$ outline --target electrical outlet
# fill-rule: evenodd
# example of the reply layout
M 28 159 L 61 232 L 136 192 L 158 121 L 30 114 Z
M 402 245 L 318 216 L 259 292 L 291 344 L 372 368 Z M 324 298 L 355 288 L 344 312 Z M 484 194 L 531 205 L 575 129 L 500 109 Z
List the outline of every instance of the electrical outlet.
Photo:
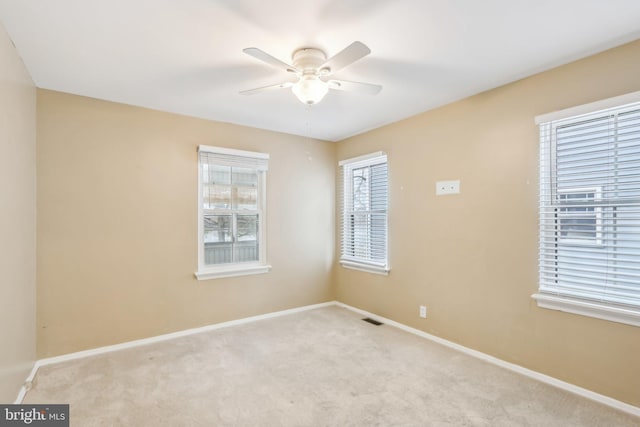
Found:
M 422 318 L 426 318 L 427 314 L 427 311 L 426 306 L 421 305 L 420 307 L 419 305 L 419 316 Z

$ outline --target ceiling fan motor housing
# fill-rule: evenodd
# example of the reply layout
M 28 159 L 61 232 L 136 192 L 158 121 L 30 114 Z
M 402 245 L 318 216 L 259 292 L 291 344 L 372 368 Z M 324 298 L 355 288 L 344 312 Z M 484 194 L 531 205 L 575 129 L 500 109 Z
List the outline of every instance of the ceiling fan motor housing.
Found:
M 323 51 L 315 48 L 302 48 L 294 52 L 292 56 L 292 60 L 294 67 L 301 71 L 302 75 L 314 74 L 315 75 L 324 75 L 328 74 L 330 70 L 328 68 L 324 69 L 319 69 L 326 61 L 326 56 Z

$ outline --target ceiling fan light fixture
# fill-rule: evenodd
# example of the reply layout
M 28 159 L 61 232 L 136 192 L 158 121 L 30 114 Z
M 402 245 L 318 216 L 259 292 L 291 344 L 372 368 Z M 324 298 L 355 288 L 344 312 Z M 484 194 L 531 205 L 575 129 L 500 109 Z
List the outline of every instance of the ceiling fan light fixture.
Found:
M 299 81 L 292 87 L 292 91 L 301 102 L 308 105 L 315 104 L 321 101 L 327 93 L 329 89 L 328 84 L 320 79 L 315 75 L 306 75 L 301 77 Z
M 243 95 L 250 95 L 274 89 L 291 88 L 295 96 L 305 105 L 320 103 L 330 89 L 374 95 L 381 91 L 381 86 L 368 83 L 327 79 L 339 71 L 371 53 L 370 49 L 361 42 L 356 41 L 328 59 L 323 50 L 312 47 L 305 47 L 295 50 L 292 55 L 292 64 L 288 64 L 265 52 L 260 49 L 253 47 L 243 49 L 244 53 L 269 65 L 296 76 L 298 81 L 290 81 L 238 92 Z

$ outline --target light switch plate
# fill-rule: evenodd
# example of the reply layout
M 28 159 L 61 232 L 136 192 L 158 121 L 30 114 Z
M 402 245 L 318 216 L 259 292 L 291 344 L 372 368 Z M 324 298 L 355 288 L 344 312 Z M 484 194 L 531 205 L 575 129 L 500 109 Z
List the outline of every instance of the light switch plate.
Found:
M 460 180 L 451 180 L 449 181 L 440 181 L 436 182 L 436 195 L 456 194 L 460 193 Z

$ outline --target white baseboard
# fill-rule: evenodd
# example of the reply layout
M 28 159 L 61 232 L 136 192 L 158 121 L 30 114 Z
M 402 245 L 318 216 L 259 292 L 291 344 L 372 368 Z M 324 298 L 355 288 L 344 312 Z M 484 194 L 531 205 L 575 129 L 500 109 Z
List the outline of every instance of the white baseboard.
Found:
M 310 310 L 328 306 L 336 305 L 335 301 L 328 302 L 310 305 L 233 320 L 214 324 L 146 338 L 97 348 L 38 360 L 36 361 L 30 374 L 25 381 L 16 399 L 15 404 L 21 404 L 27 392 L 31 387 L 32 382 L 37 372 L 40 367 L 107 353 L 146 345 L 210 331 L 258 321 Z
M 383 317 L 348 305 L 340 302 L 335 302 L 336 305 L 347 309 L 381 322 L 432 341 L 490 363 L 528 377 L 578 395 L 635 416 L 640 417 L 640 408 L 592 391 L 558 379 L 500 359 L 447 340 Z
M 39 366 L 37 360 L 33 366 L 28 376 L 23 384 L 20 389 L 17 397 L 13 404 L 21 404 L 26 394 L 31 387 L 32 386 L 32 382 L 37 372 Z
M 36 361 L 31 372 L 20 391 L 15 402 L 17 404 L 21 403 L 30 387 L 39 367 L 135 347 L 141 346 L 205 332 L 296 313 L 334 305 L 344 308 L 429 340 L 517 373 L 578 395 L 635 416 L 640 417 L 640 408 L 575 385 L 497 358 L 400 323 L 337 301 L 323 303 L 305 306 L 224 322 L 128 342 L 42 359 Z

